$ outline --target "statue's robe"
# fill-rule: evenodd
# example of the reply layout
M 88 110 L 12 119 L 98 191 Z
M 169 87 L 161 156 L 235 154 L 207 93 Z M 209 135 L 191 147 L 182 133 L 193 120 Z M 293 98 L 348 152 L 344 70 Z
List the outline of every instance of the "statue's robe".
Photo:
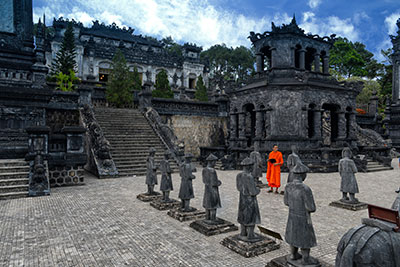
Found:
M 173 189 L 173 187 L 171 175 L 171 168 L 168 160 L 163 159 L 160 163 L 161 178 L 160 189 L 162 191 L 172 191 Z
M 352 193 L 359 193 L 358 185 L 355 176 L 354 172 L 355 173 L 357 172 L 357 168 L 353 160 L 352 160 L 348 158 L 344 158 L 339 161 L 338 170 L 340 174 L 341 178 L 341 183 L 340 190 L 341 192 Z
M 156 170 L 157 168 L 155 162 L 154 157 L 150 156 L 147 159 L 147 167 L 146 180 L 146 184 L 149 185 L 153 185 L 157 184 L 157 177 Z
M 300 248 L 309 248 L 317 246 L 315 234 L 312 223 L 310 213 L 315 211 L 316 208 L 311 189 L 300 181 L 295 180 L 285 186 L 284 202 L 289 208 L 289 213 L 285 235 L 285 240 L 289 245 Z
M 203 182 L 205 185 L 205 187 L 203 199 L 203 207 L 206 209 L 216 209 L 221 207 L 220 197 L 218 188 L 221 184 L 221 181 L 218 180 L 217 175 L 217 174 L 214 168 L 207 167 L 205 168 L 204 168 L 202 172 Z
M 253 161 L 254 162 L 252 172 L 253 177 L 256 179 L 262 176 L 262 161 L 260 153 L 256 151 L 254 151 L 250 153 L 250 157 Z
M 180 188 L 179 195 L 178 197 L 183 200 L 188 200 L 194 198 L 194 192 L 193 188 L 192 181 L 195 177 L 192 173 L 194 169 L 191 163 L 185 163 L 180 166 L 181 183 Z
M 257 187 L 253 176 L 249 173 L 242 172 L 237 175 L 236 179 L 237 185 L 237 189 L 240 193 L 239 201 L 238 216 L 238 223 L 245 225 L 251 225 L 260 224 L 261 220 L 259 208 L 257 199 L 257 195 L 260 193 L 260 189 Z
M 299 161 L 300 163 L 301 161 L 298 155 L 294 153 L 293 153 L 289 155 L 287 159 L 287 166 L 289 170 L 288 178 L 287 179 L 287 183 L 289 183 L 293 181 L 293 169 Z
M 393 203 L 391 208 L 398 211 L 400 214 L 400 193 L 399 193 L 394 202 L 395 203 Z
M 281 185 L 280 178 L 281 180 L 281 165 L 274 166 L 274 164 L 269 161 L 267 163 L 267 173 L 266 177 L 268 182 L 269 187 L 280 187 Z M 277 160 L 276 161 L 275 163 L 283 163 L 283 157 L 281 152 L 277 151 L 273 151 L 269 153 L 269 155 L 268 160 L 273 159 Z

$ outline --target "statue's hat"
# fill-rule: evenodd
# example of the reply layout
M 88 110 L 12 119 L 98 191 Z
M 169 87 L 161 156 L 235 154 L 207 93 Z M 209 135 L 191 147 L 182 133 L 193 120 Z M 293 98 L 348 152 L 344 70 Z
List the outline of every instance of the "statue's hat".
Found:
M 211 153 L 206 159 L 206 161 L 217 161 L 218 159 L 216 156 Z
M 293 173 L 299 173 L 297 174 L 307 173 L 309 170 L 309 168 L 301 162 L 297 162 L 296 166 L 293 169 Z
M 242 167 L 243 166 L 253 165 L 254 163 L 255 162 L 248 157 L 246 157 L 241 163 Z

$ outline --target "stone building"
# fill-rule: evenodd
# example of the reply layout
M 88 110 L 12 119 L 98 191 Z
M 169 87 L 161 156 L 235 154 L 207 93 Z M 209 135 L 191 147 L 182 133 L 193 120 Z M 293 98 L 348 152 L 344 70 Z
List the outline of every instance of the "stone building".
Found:
M 305 161 L 313 162 L 318 165 L 325 160 L 327 167 L 335 162 L 343 146 L 356 147 L 355 99 L 361 89 L 361 85 L 357 83 L 341 83 L 329 75 L 329 51 L 334 41 L 334 35 L 326 37 L 304 33 L 294 18 L 289 25 L 275 26 L 272 22 L 272 30 L 262 34 L 251 32 L 249 37 L 253 44 L 256 52 L 256 65 L 257 77 L 244 86 L 230 92 L 230 128 L 229 147 L 231 151 L 240 154 L 256 148 L 262 151 L 270 151 L 273 144 L 278 144 L 282 151 L 289 151 L 291 144 L 297 144 Z
M 135 67 L 137 68 L 142 81 L 151 80 L 154 84 L 156 75 L 163 69 L 167 72 L 170 84 L 174 88 L 183 87 L 187 89 L 194 89 L 198 77 L 202 76 L 206 84 L 208 83 L 208 73 L 205 66 L 200 59 L 200 53 L 203 49 L 195 45 L 187 43 L 182 46 L 182 56 L 167 52 L 162 43 L 155 40 L 138 35 L 133 34 L 134 29 L 120 28 L 114 24 L 107 26 L 95 20 L 90 28 L 84 26 L 80 23 L 73 20 L 71 21 L 61 18 L 57 20 L 54 18 L 53 23 L 54 34 L 47 39 L 46 54 L 46 58 L 47 66 L 50 67 L 60 47 L 66 27 L 69 22 L 73 23 L 77 56 L 76 55 L 77 69 L 77 76 L 84 80 L 89 80 L 102 82 L 106 82 L 112 66 L 112 59 L 115 53 L 116 49 L 120 49 L 123 53 L 131 70 Z

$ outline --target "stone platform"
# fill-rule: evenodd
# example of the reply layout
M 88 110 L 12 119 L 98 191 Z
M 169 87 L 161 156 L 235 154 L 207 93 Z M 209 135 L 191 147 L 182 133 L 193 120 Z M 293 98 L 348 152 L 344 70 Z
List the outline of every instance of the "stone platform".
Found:
M 205 221 L 206 220 L 201 220 L 190 223 L 190 227 L 207 236 L 215 235 L 229 232 L 238 230 L 238 227 L 236 226 L 232 223 L 228 221 L 224 220 L 220 218 L 217 218 L 217 222 L 214 224 L 210 224 Z
M 259 235 L 263 238 L 259 241 L 253 242 L 246 242 L 239 239 L 239 234 L 232 236 L 226 238 L 221 241 L 221 244 L 226 247 L 247 258 L 257 256 L 280 248 L 280 244 L 277 243 L 272 239 L 262 235 Z
M 287 256 L 282 256 L 274 259 L 269 262 L 266 266 L 267 267 L 333 267 L 333 265 L 328 264 L 320 260 L 319 259 L 319 264 L 309 265 L 303 265 L 299 262 L 301 262 L 301 260 L 292 260 L 288 259 L 289 257 L 289 255 L 285 255 Z
M 256 186 L 260 188 L 268 188 L 269 187 L 268 184 L 264 183 L 266 184 L 262 183 L 257 183 Z
M 192 211 L 186 212 L 182 211 L 178 208 L 179 209 L 173 209 L 169 210 L 167 214 L 173 218 L 180 221 L 180 222 L 187 221 L 196 220 L 200 220 L 205 219 L 205 214 L 207 214 L 203 211 L 200 211 L 195 208 L 191 207 Z
M 150 204 L 151 206 L 159 210 L 166 210 L 179 208 L 181 204 L 181 202 L 177 200 L 173 199 L 171 199 L 171 202 L 163 202 L 161 198 L 157 198 L 150 202 Z
M 137 195 L 137 199 L 138 199 L 144 202 L 148 202 L 153 201 L 157 199 L 161 199 L 162 197 L 162 195 L 158 192 L 154 192 L 154 194 L 150 195 L 146 193 L 144 193 Z
M 331 206 L 332 206 L 349 210 L 356 211 L 360 210 L 367 209 L 368 205 L 368 204 L 362 202 L 354 203 L 349 203 L 343 202 L 339 200 L 338 201 L 334 201 L 329 204 Z

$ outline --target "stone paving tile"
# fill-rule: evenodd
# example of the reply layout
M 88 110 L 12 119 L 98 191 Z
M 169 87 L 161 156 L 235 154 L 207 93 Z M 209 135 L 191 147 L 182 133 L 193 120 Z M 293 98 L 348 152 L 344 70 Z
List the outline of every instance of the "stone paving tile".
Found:
M 254 258 L 245 258 L 220 245 L 220 240 L 236 232 L 207 237 L 189 227 L 190 222 L 180 222 L 168 216 L 166 211 L 158 211 L 149 205 L 136 199 L 136 195 L 146 191 L 143 177 L 99 180 L 87 173 L 86 185 L 60 188 L 53 188 L 50 196 L 7 200 L 0 201 L 0 266 L 155 266 L 264 266 L 271 259 L 288 253 L 288 245 L 283 241 L 280 249 Z M 337 173 L 329 174 L 309 174 L 306 183 L 312 188 L 318 211 L 312 215 L 318 246 L 312 250 L 312 255 L 334 265 L 337 243 L 343 234 L 350 228 L 360 224 L 361 218 L 367 216 L 367 211 L 350 211 L 328 206 L 331 201 L 339 199 L 341 195 L 339 191 L 340 177 Z M 393 160 L 394 170 L 374 173 L 358 173 L 357 177 L 361 193 L 356 195 L 361 201 L 386 207 L 390 207 L 396 196 L 394 192 L 400 184 L 400 171 Z M 279 233 L 284 236 L 288 210 L 284 204 L 282 195 L 268 194 L 265 188 L 258 197 L 262 218 L 261 225 Z M 236 223 L 238 196 L 235 186 L 236 171 L 217 171 L 222 184 L 220 189 L 222 208 L 217 211 L 219 217 Z M 200 167 L 194 181 L 195 198 L 191 203 L 194 207 L 201 208 L 203 189 Z M 180 181 L 178 174 L 173 174 L 174 190 L 170 197 L 177 198 Z M 283 173 L 281 181 L 286 181 L 287 174 Z

